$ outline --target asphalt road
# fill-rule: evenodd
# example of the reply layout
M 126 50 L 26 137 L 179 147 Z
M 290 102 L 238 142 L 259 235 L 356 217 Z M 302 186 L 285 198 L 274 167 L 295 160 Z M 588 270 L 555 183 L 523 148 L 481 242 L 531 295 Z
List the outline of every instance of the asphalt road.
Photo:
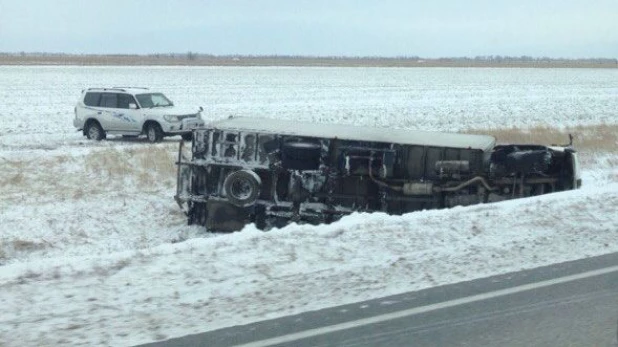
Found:
M 618 253 L 440 287 L 320 310 L 242 326 L 232 327 L 151 344 L 147 346 L 240 346 L 247 347 L 270 346 L 504 346 L 617 346 L 618 322 Z

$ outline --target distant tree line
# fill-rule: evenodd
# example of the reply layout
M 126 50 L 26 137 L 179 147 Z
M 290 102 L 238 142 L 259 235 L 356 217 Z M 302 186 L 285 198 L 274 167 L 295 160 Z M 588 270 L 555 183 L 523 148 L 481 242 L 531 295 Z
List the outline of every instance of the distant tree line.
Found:
M 33 64 L 96 65 L 203 65 L 222 66 L 226 65 L 243 66 L 348 66 L 420 67 L 425 66 L 479 67 L 487 66 L 522 67 L 589 67 L 618 68 L 618 59 L 601 57 L 593 58 L 554 58 L 545 56 L 537 57 L 524 55 L 520 56 L 487 55 L 471 57 L 454 57 L 426 58 L 414 55 L 408 56 L 383 57 L 379 56 L 323 56 L 301 55 L 217 55 L 200 53 L 192 51 L 181 53 L 123 54 L 78 54 L 43 52 L 25 52 L 0 52 L 0 64 Z
M 121 53 L 101 54 L 79 54 L 48 52 L 0 52 L 0 56 L 5 56 L 15 57 L 19 56 L 24 57 L 28 56 L 33 57 L 39 56 L 44 57 L 66 57 L 79 56 L 86 57 L 90 56 L 97 57 L 103 56 L 118 57 L 141 57 L 164 58 L 195 60 L 205 58 L 249 58 L 254 59 L 258 58 L 275 59 L 331 59 L 335 60 L 348 59 L 364 60 L 373 59 L 402 60 L 448 61 L 467 61 L 490 62 L 549 62 L 572 61 L 584 61 L 610 63 L 618 63 L 618 59 L 614 58 L 593 57 L 587 58 L 575 58 L 549 57 L 547 56 L 537 57 L 525 55 L 519 56 L 486 55 L 471 57 L 452 57 L 426 58 L 418 56 L 341 56 L 299 55 L 254 55 L 250 54 L 246 55 L 237 54 L 219 55 L 199 53 L 191 51 L 184 53 L 172 53 L 132 54 Z

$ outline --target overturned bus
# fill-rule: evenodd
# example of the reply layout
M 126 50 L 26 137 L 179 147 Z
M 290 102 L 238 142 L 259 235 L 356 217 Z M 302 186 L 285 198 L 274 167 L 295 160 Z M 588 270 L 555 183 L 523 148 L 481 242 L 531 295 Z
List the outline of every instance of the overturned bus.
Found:
M 336 124 L 322 124 L 272 119 L 230 118 L 209 124 L 194 131 L 190 156 L 185 156 L 182 141 L 179 150 L 176 200 L 188 216 L 188 223 L 205 226 L 209 231 L 235 231 L 252 222 L 260 229 L 279 227 L 291 222 L 319 224 L 331 222 L 355 211 L 364 212 L 380 211 L 392 214 L 401 214 L 417 210 L 476 204 L 537 195 L 579 188 L 581 184 L 577 155 L 571 144 L 562 146 L 520 145 L 497 145 L 493 136 L 364 127 Z

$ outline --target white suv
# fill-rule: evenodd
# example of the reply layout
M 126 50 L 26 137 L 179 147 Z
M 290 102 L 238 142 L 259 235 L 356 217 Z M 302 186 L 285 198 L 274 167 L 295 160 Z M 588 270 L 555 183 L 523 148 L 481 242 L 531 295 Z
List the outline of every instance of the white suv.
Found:
M 127 87 L 115 87 L 113 88 L 90 88 L 83 91 L 75 109 L 74 126 L 90 139 L 97 140 L 105 139 L 107 134 L 120 135 L 128 137 L 135 137 L 145 134 L 149 142 L 158 142 L 165 136 L 181 135 L 185 140 L 191 139 L 192 130 L 204 125 L 201 115 L 202 108 L 190 110 L 182 110 L 177 107 L 163 94 L 159 92 L 151 92 L 147 88 Z

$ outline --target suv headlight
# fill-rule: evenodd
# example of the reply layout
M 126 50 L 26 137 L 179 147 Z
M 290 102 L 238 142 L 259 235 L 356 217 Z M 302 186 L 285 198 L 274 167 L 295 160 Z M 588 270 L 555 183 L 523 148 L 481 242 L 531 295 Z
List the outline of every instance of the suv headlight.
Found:
M 168 122 L 179 122 L 180 120 L 178 116 L 172 115 L 164 115 L 163 118 Z

